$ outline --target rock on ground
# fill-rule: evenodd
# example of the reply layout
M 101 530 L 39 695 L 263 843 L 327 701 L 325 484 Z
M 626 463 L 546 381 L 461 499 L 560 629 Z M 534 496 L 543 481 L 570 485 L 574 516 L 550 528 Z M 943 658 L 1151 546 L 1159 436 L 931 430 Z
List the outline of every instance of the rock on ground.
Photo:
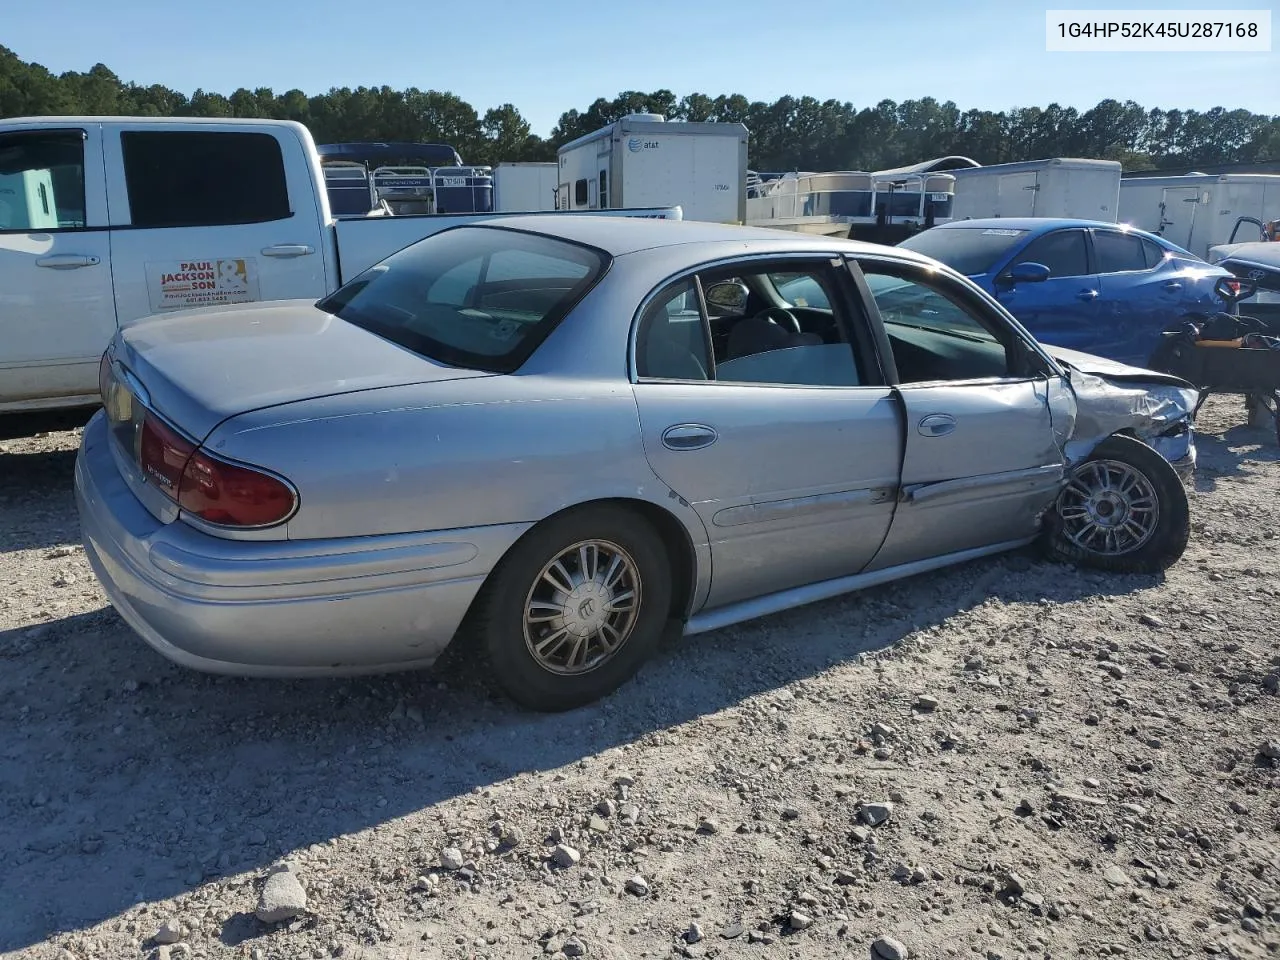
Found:
M 273 924 L 292 919 L 304 913 L 307 908 L 307 896 L 297 876 L 291 870 L 281 870 L 270 875 L 264 886 L 255 912 L 258 919 L 265 923 Z

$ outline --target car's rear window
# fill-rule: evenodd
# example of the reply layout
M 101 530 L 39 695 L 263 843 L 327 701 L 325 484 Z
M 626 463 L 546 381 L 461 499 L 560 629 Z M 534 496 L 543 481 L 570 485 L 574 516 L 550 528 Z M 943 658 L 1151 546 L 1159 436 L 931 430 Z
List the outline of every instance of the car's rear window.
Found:
M 962 274 L 970 276 L 988 273 L 1008 253 L 1026 238 L 1028 231 L 1011 228 L 975 227 L 956 227 L 948 226 L 929 229 L 909 237 L 898 245 L 942 262 Z
M 428 358 L 448 365 L 508 373 L 519 367 L 607 269 L 608 257 L 600 251 L 543 235 L 490 227 L 470 226 L 444 231 L 423 239 L 374 266 L 318 304 L 321 309 Z

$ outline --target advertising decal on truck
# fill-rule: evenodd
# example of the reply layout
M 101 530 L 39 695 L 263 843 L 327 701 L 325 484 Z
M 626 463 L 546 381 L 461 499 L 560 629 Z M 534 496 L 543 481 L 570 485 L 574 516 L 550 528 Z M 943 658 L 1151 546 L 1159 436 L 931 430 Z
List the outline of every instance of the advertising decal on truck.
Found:
M 147 263 L 147 273 L 151 307 L 157 312 L 170 310 L 251 302 L 260 299 L 256 263 L 253 258 L 229 258 L 227 259 L 184 261 L 164 263 Z

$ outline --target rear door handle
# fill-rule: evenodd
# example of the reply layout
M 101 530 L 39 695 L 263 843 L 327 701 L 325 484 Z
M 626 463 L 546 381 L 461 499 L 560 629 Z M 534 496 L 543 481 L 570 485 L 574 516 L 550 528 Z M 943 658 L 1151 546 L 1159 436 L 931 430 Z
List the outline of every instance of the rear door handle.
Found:
M 958 424 L 955 418 L 946 414 L 934 414 L 922 418 L 918 424 L 918 432 L 924 437 L 939 437 L 947 435 L 953 432 Z
M 718 439 L 718 433 L 712 427 L 701 424 L 686 424 L 671 425 L 662 433 L 662 442 L 668 449 L 680 451 L 701 449 L 710 445 Z
M 67 270 L 96 265 L 100 262 L 100 258 L 91 256 L 63 254 L 51 256 L 38 259 L 35 262 L 38 267 L 59 270 Z
M 261 253 L 265 256 L 283 258 L 299 257 L 314 253 L 314 248 L 308 245 L 300 244 L 279 244 L 262 249 Z
M 1164 284 L 1164 289 L 1171 291 L 1177 291 L 1182 289 L 1182 283 L 1175 281 L 1169 281 Z
M 1078 299 L 1085 301 L 1090 301 L 1096 299 L 1098 296 L 1098 291 L 1091 289 L 1086 289 L 1080 291 L 1077 295 Z

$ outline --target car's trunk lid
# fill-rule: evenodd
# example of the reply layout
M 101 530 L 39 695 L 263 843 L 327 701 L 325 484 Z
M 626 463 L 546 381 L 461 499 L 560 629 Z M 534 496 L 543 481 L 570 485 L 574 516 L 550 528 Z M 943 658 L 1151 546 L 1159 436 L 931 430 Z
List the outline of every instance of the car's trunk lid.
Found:
M 310 301 L 285 301 L 208 311 L 192 311 L 144 321 L 126 328 L 120 336 L 116 359 L 145 389 L 148 404 L 162 417 L 198 443 L 228 417 L 271 406 L 301 400 L 384 387 L 493 375 L 487 372 L 453 367 L 433 362 L 316 308 Z

